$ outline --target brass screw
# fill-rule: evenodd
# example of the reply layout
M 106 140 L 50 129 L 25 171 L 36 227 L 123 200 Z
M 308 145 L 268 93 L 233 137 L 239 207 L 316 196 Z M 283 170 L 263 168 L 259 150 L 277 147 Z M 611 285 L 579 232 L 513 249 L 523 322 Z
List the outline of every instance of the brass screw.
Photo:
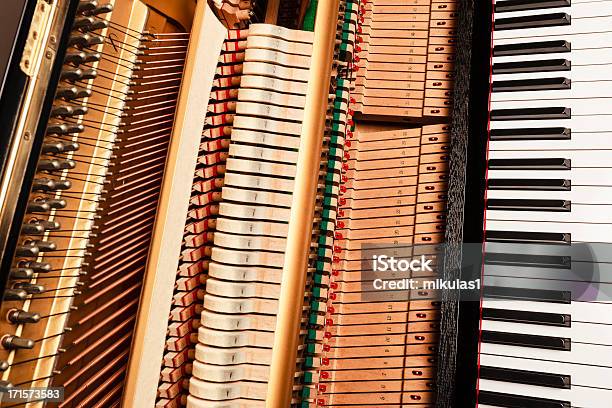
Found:
M 27 130 L 24 134 L 24 139 L 26 140 L 30 140 L 31 138 L 31 133 L 28 131 Z

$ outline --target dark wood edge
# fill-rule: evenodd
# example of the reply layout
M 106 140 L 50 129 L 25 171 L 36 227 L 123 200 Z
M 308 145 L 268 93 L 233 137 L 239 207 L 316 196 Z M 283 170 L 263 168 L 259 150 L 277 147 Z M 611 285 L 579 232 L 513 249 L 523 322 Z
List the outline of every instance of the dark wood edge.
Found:
M 488 111 L 492 18 L 492 2 L 488 0 L 459 0 L 458 5 L 455 74 L 451 129 L 451 148 L 450 153 L 445 256 L 442 276 L 448 280 L 462 279 L 469 280 L 479 277 L 481 269 L 473 264 L 474 259 L 470 259 L 471 265 L 465 265 L 463 243 L 479 243 L 483 242 L 484 200 L 486 165 L 486 153 L 488 134 Z M 478 294 L 451 290 L 442 292 L 441 317 L 440 325 L 441 337 L 438 350 L 436 384 L 436 408 L 474 407 L 476 403 L 477 357 L 480 311 L 479 302 L 464 300 L 477 298 Z
M 7 221 L 10 225 L 7 232 L 0 237 L 0 293 L 3 293 L 7 283 L 9 273 L 26 210 L 27 203 L 35 173 L 52 107 L 56 90 L 60 77 L 68 42 L 72 29 L 72 24 L 67 22 L 74 21 L 79 0 L 68 0 L 62 21 L 57 21 L 57 24 L 61 24 L 60 36 L 55 58 L 48 83 L 43 87 L 45 94 L 44 101 L 38 117 L 38 121 L 30 151 L 23 153 L 28 155 L 25 173 L 14 177 L 22 180 L 20 191 L 17 197 L 9 197 L 12 216 L 9 220 L 0 220 L 3 224 Z M 25 28 L 26 35 L 29 30 L 32 14 L 25 14 L 22 24 Z M 19 69 L 19 61 L 22 53 L 17 53 L 18 57 L 16 69 Z M 4 92 L 15 92 L 7 87 Z M 10 128 L 12 138 L 14 130 Z

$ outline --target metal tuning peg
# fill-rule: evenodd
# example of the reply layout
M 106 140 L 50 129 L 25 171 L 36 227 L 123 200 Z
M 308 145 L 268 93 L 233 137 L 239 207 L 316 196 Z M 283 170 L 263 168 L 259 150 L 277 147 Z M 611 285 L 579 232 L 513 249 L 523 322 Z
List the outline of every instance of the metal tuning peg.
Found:
M 76 19 L 73 28 L 79 30 L 83 32 L 89 32 L 101 29 L 107 28 L 109 23 L 105 20 L 100 19 L 90 16 L 86 16 Z
M 9 278 L 12 279 L 30 279 L 32 278 L 34 274 L 34 270 L 29 268 L 22 268 L 16 267 L 18 268 L 11 268 L 9 274 Z
M 38 178 L 34 180 L 32 188 L 33 191 L 41 191 L 45 192 L 61 190 L 68 190 L 71 186 L 71 182 L 68 180 L 57 180 L 45 178 Z
M 7 320 L 14 324 L 35 323 L 39 322 L 41 318 L 40 314 L 17 309 L 10 309 L 7 315 Z
M 20 262 L 17 267 L 27 268 L 31 269 L 38 273 L 46 273 L 51 271 L 51 266 L 49 263 L 41 262 L 29 261 L 25 261 L 27 262 Z
M 35 199 L 29 202 L 28 203 L 26 209 L 26 213 L 45 213 L 50 211 L 51 207 L 46 203 L 44 199 Z
M 55 142 L 48 142 L 43 144 L 42 149 L 42 154 L 58 154 L 78 150 L 79 146 L 77 142 L 70 142 L 59 141 Z
M 46 134 L 65 135 L 75 133 L 82 133 L 85 129 L 82 124 L 62 123 L 54 123 L 47 126 Z
M 68 87 L 60 87 L 56 92 L 55 99 L 63 99 L 68 101 L 73 100 L 89 97 L 92 95 L 92 91 L 88 89 L 80 88 L 75 87 L 77 86 L 72 86 Z
M 97 52 L 77 51 L 79 52 L 68 52 L 64 59 L 64 63 L 78 65 L 89 62 L 95 62 L 100 60 L 101 54 Z
M 51 117 L 71 117 L 80 116 L 86 114 L 88 111 L 87 107 L 83 106 L 76 106 L 62 105 L 60 106 L 54 106 L 51 113 Z
M 83 71 L 83 79 L 93 79 L 97 77 L 97 71 L 94 69 L 88 69 Z
M 0 342 L 4 348 L 9 350 L 24 349 L 32 349 L 35 344 L 33 340 L 12 335 L 5 335 Z
M 110 4 L 104 4 L 99 6 L 93 10 L 89 11 L 85 11 L 83 14 L 87 16 L 90 16 L 103 14 L 111 12 L 113 10 L 113 6 Z
M 73 160 L 64 159 L 66 160 L 60 160 L 59 162 L 60 170 L 71 169 L 75 168 L 76 164 Z
M 82 79 L 82 77 L 83 73 L 81 69 L 77 68 L 75 69 L 66 69 L 62 71 L 60 78 L 62 80 L 71 81 L 69 82 L 74 82 Z
M 39 160 L 37 167 L 37 171 L 56 171 L 60 170 L 60 160 L 54 159 L 41 159 L 43 160 Z
M 33 240 L 31 241 L 26 241 L 26 244 L 37 248 L 39 252 L 45 252 L 54 251 L 58 248 L 54 242 L 39 240 Z
M 39 294 L 43 292 L 44 292 L 44 286 L 30 283 L 28 282 L 18 282 L 14 284 L 13 285 L 12 289 L 20 289 L 25 291 L 26 293 L 31 294 Z
M 95 0 L 83 0 L 85 1 L 80 1 L 78 6 L 77 9 L 77 13 L 84 13 L 86 12 L 95 10 L 98 6 L 98 2 Z
M 53 209 L 62 209 L 66 207 L 67 203 L 65 200 L 61 199 L 50 199 L 45 202 Z
M 21 234 L 26 235 L 40 235 L 44 234 L 45 230 L 44 226 L 36 222 L 29 222 L 23 224 L 21 230 Z
M 80 49 L 87 48 L 104 43 L 104 38 L 100 36 L 85 33 L 83 34 L 79 34 L 71 36 L 68 41 L 68 46 L 72 46 L 76 47 Z
M 21 257 L 36 258 L 39 254 L 39 250 L 37 247 L 26 245 L 18 245 L 16 248 L 16 255 L 17 257 Z
M 13 384 L 7 381 L 0 381 L 0 392 L 7 390 L 14 387 Z M 8 362 L 4 360 L 0 360 L 0 371 L 2 372 L 6 371 L 9 367 L 9 366 Z
M 23 301 L 27 299 L 28 293 L 24 290 L 18 289 L 6 289 L 3 296 L 3 300 L 8 301 Z

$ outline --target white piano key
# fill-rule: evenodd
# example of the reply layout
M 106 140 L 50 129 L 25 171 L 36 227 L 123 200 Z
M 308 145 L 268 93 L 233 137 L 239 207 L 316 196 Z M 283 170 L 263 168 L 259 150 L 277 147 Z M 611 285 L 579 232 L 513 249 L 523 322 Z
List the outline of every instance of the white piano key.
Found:
M 518 80 L 542 78 L 561 77 L 572 79 L 574 81 L 587 79 L 591 81 L 603 80 L 611 78 L 609 72 L 612 65 L 611 57 L 607 57 L 606 59 L 599 60 L 598 65 L 594 65 L 583 66 L 576 64 L 572 65 L 571 71 L 530 72 L 522 73 L 514 73 L 492 74 L 492 81 L 501 81 Z
M 489 151 L 506 150 L 522 151 L 529 150 L 591 150 L 612 149 L 612 132 L 592 133 L 584 133 L 573 131 L 570 139 L 562 140 L 519 140 L 515 141 L 505 140 L 491 140 L 489 143 Z M 563 122 L 559 120 L 559 127 L 563 127 Z M 541 128 L 538 125 L 533 128 Z
M 539 37 L 564 36 L 569 35 L 571 41 L 571 33 L 588 33 L 608 30 L 612 21 L 612 17 L 608 16 L 589 18 L 579 18 L 575 17 L 573 12 L 569 13 L 571 17 L 571 24 L 558 26 L 518 29 L 495 31 L 493 33 L 494 44 L 498 39 L 521 39 L 538 40 Z M 597 13 L 600 15 L 607 14 L 605 13 Z
M 546 279 L 523 278 L 518 277 L 485 276 L 481 282 L 485 287 L 490 286 L 495 286 L 543 290 L 556 291 L 571 291 L 574 300 L 587 302 L 607 302 L 612 300 L 612 284 L 608 283 L 573 281 L 565 281 Z
M 571 170 L 545 170 L 541 171 L 525 170 L 488 170 L 487 176 L 489 179 L 496 178 L 518 178 L 535 179 L 539 178 L 550 179 L 570 179 L 572 184 L 572 188 L 580 186 L 593 186 L 612 185 L 612 168 L 583 168 L 575 167 L 573 162 Z M 522 153 L 516 156 L 521 157 Z
M 498 367 L 521 370 L 567 375 L 571 376 L 571 389 L 578 387 L 585 386 L 602 388 L 610 390 L 612 387 L 610 380 L 612 377 L 612 368 L 607 367 L 589 366 L 578 364 L 568 364 L 552 361 L 544 361 L 520 358 L 509 356 L 501 356 L 485 354 L 480 354 L 480 365 L 485 366 Z
M 612 225 L 612 205 L 601 205 L 595 206 L 574 204 L 572 201 L 571 212 L 537 211 L 514 211 L 496 210 L 486 209 L 486 216 L 487 220 L 512 220 L 535 221 L 575 223 L 599 223 Z M 512 198 L 521 199 L 526 199 L 523 192 L 515 191 Z M 550 192 L 547 193 L 552 200 L 555 196 Z
M 601 402 L 609 400 L 612 396 L 612 390 L 605 390 L 594 388 L 590 388 L 580 387 L 576 389 L 559 389 L 505 382 L 479 379 L 479 390 L 486 391 L 497 392 L 531 397 L 551 399 L 571 402 L 572 407 L 595 407 L 600 406 Z
M 566 7 L 544 8 L 519 11 L 499 12 L 495 12 L 495 18 L 498 19 L 510 17 L 531 16 L 555 13 L 565 13 L 569 14 L 574 18 L 597 16 L 605 14 L 606 5 L 599 2 L 593 2 L 593 1 L 581 3 L 577 3 L 573 1 L 570 6 Z M 608 3 L 608 5 L 612 5 L 612 3 Z
M 534 158 L 571 158 L 571 168 L 590 167 L 612 167 L 612 152 L 604 150 L 594 150 L 590 151 L 582 150 L 565 150 L 543 151 L 525 151 L 521 152 L 509 151 L 497 151 L 489 151 L 489 159 Z M 564 172 L 569 170 L 560 170 L 559 175 Z
M 514 323 L 499 321 L 487 320 L 483 320 L 481 324 L 481 329 L 486 330 L 535 335 L 570 338 L 572 343 L 577 342 L 585 343 L 602 344 L 612 346 L 612 325 L 601 325 L 578 322 L 572 322 L 571 327 L 561 327 L 532 324 Z
M 570 191 L 527 191 L 499 190 L 495 189 L 487 191 L 487 198 L 508 199 L 548 199 L 571 200 L 572 207 L 570 212 L 564 212 L 564 214 L 574 214 L 579 218 L 589 218 L 588 211 L 606 212 L 612 210 L 612 187 L 596 186 L 583 187 L 581 186 L 573 186 Z M 541 214 L 540 219 L 552 220 L 549 216 L 549 212 L 537 211 L 533 211 Z M 515 218 L 522 218 L 520 214 L 528 211 L 515 212 Z M 487 209 L 487 217 L 489 217 L 489 212 Z M 579 204 L 592 204 L 590 205 L 581 205 Z M 594 204 L 600 204 L 595 206 Z
M 572 323 L 579 322 L 608 325 L 612 325 L 612 313 L 609 312 L 612 310 L 612 303 L 600 302 L 586 302 L 574 301 L 568 304 L 514 300 L 486 298 L 482 300 L 482 307 L 489 308 L 498 308 L 510 310 L 529 311 L 533 311 L 546 313 L 571 314 Z
M 612 348 L 606 346 L 571 342 L 571 351 L 563 351 L 514 346 L 486 343 L 482 343 L 480 350 L 481 354 L 490 354 L 506 356 L 513 356 L 521 358 L 530 358 L 535 360 L 554 361 L 577 364 L 589 364 L 599 366 L 612 367 Z
M 491 95 L 491 102 L 503 101 L 524 100 L 528 101 L 545 100 L 549 100 L 554 101 L 572 98 L 591 98 L 599 96 L 608 96 L 612 95 L 612 81 L 591 81 L 590 77 L 577 78 L 575 76 L 570 89 L 554 90 L 527 91 L 505 92 L 493 92 Z M 551 73 L 545 77 L 562 77 L 571 78 L 570 74 L 565 76 L 563 72 Z M 555 102 L 549 106 L 561 106 Z M 610 79 L 609 74 L 606 78 Z M 586 82 L 578 82 L 580 81 L 588 81 Z
M 538 232 L 561 233 L 571 233 L 572 242 L 599 242 L 612 243 L 612 235 L 610 226 L 606 224 L 583 224 L 577 223 L 573 224 L 553 222 L 491 220 L 487 219 L 486 226 L 488 230 L 513 231 Z

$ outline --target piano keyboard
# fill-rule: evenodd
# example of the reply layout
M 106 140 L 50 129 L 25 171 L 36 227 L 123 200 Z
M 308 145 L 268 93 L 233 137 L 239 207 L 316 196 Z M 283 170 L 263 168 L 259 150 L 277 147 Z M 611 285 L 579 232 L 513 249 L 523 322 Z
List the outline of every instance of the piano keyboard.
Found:
M 612 2 L 562 1 L 523 2 L 509 0 L 496 3 L 493 42 L 491 112 L 486 220 L 486 249 L 484 275 L 485 297 L 482 303 L 482 335 L 480 349 L 479 407 L 601 407 L 612 397 L 612 361 L 608 358 L 612 336 L 610 315 L 612 294 L 608 277 L 612 190 L 608 184 L 610 139 L 610 72 L 612 38 L 608 32 L 612 18 L 606 11 Z

